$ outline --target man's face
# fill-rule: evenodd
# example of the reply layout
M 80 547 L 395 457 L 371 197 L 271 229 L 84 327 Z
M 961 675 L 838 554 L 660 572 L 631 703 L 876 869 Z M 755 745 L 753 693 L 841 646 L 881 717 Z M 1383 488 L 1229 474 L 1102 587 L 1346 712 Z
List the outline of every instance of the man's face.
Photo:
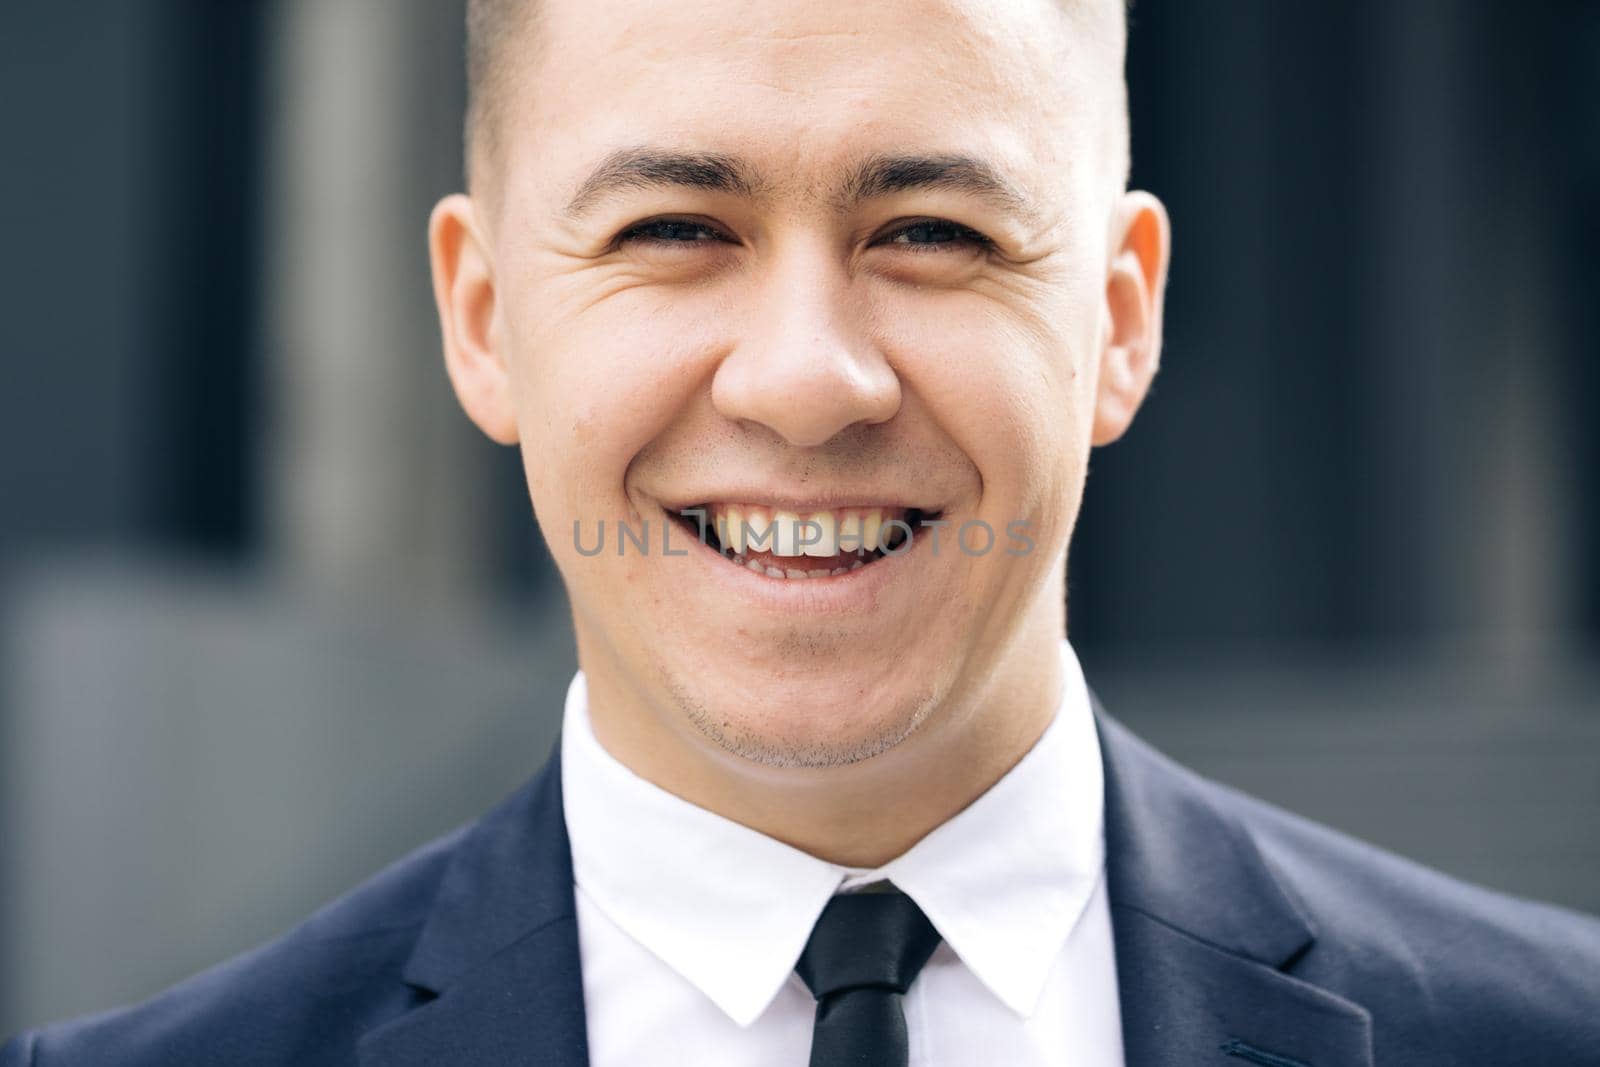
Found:
M 521 446 L 533 505 L 571 596 L 581 655 L 593 683 L 674 731 L 763 763 L 822 765 L 860 760 L 894 745 L 941 707 L 978 698 L 1022 629 L 1060 624 L 1061 568 L 1084 482 L 1102 353 L 1108 344 L 1107 279 L 1120 174 L 1105 132 L 1121 56 L 1048 0 L 762 0 L 639 3 L 628 0 L 543 0 L 536 41 L 501 106 L 493 211 L 476 222 L 494 280 L 486 337 L 505 367 L 505 407 Z M 706 547 L 681 517 L 689 509 L 774 530 L 766 553 L 728 534 Z M 851 535 L 904 530 L 914 535 L 892 553 L 852 550 Z M 619 531 L 648 534 L 648 556 Z

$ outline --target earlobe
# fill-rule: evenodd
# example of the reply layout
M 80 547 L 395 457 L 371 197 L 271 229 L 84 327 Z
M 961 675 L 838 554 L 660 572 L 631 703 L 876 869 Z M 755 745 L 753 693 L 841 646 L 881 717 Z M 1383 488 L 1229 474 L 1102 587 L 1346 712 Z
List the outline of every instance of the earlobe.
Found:
M 1157 198 L 1144 191 L 1125 192 L 1118 206 L 1118 237 L 1112 253 L 1106 288 L 1106 327 L 1100 363 L 1091 443 L 1097 446 L 1117 441 L 1127 429 L 1148 391 L 1159 365 L 1165 283 L 1170 255 L 1170 227 L 1165 209 Z
M 433 210 L 429 224 L 429 242 L 434 294 L 439 315 L 447 372 L 462 409 L 480 430 L 499 444 L 515 444 L 518 438 L 508 359 L 495 329 L 496 291 L 491 258 L 479 229 L 475 206 L 468 196 L 456 193 L 441 200 Z

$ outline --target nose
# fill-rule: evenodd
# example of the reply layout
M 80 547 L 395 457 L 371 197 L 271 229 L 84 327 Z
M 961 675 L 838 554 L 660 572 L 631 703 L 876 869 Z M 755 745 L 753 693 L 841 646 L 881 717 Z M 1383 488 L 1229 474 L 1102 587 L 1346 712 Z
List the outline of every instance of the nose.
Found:
M 864 327 L 864 310 L 851 303 L 847 278 L 839 267 L 811 262 L 784 273 L 775 273 L 751 328 L 719 366 L 712 381 L 712 404 L 724 418 L 763 425 L 796 447 L 817 447 L 852 425 L 888 422 L 902 403 L 899 379 Z

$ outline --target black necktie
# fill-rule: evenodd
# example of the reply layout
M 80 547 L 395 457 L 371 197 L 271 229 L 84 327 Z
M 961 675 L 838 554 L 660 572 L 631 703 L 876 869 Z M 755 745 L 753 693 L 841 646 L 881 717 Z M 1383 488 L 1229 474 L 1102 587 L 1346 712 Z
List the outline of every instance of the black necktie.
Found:
M 832 897 L 819 919 L 795 969 L 817 1000 L 810 1067 L 845 1067 L 850 1064 L 877 1067 L 907 1067 L 908 1041 L 901 999 L 940 941 L 940 936 L 914 902 L 901 892 L 859 892 Z

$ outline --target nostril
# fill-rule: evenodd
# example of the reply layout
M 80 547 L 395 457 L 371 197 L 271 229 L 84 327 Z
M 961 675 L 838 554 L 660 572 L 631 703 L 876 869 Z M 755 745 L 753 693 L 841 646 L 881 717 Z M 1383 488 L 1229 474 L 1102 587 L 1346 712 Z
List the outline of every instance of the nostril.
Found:
M 742 346 L 725 357 L 712 380 L 712 404 L 719 414 L 733 421 L 763 425 L 796 448 L 818 447 L 853 425 L 884 423 L 897 415 L 901 402 L 900 381 L 882 354 L 872 347 L 854 351 L 813 337 L 806 345 L 775 347 Z

